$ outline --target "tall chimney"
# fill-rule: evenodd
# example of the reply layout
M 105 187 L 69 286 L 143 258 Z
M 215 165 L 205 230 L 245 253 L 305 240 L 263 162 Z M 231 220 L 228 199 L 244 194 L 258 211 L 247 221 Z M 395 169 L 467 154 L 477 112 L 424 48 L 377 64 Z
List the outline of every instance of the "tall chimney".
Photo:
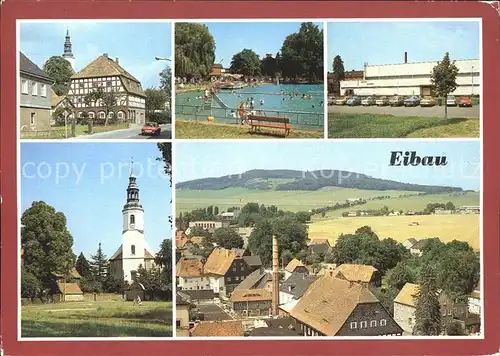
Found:
M 408 62 L 408 56 L 407 52 L 404 52 L 404 63 L 407 64 Z
M 119 57 L 116 57 L 115 61 L 118 65 L 119 63 Z
M 272 252 L 272 256 L 273 256 L 272 260 L 273 272 L 272 277 L 273 281 L 272 302 L 272 315 L 276 317 L 279 315 L 279 271 L 278 242 L 277 235 L 273 235 Z

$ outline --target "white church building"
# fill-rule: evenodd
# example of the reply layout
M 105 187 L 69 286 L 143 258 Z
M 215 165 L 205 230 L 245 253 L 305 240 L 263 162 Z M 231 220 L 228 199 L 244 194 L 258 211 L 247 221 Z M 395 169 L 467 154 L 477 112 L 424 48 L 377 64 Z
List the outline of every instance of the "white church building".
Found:
M 422 96 L 433 95 L 432 90 L 431 75 L 433 68 L 437 65 L 439 61 L 415 62 L 408 62 L 408 53 L 405 53 L 403 63 L 392 64 L 372 65 L 365 63 L 363 70 L 363 78 L 348 80 L 344 80 L 340 82 L 341 94 L 347 91 L 360 96 L 390 96 L 394 95 L 409 96 L 413 95 Z M 480 95 L 481 93 L 480 63 L 479 59 L 470 59 L 468 60 L 458 60 L 454 61 L 459 71 L 456 78 L 457 86 L 456 90 L 451 94 L 459 96 Z
M 122 211 L 123 219 L 122 240 L 122 244 L 110 259 L 110 270 L 111 274 L 128 282 L 134 281 L 137 275 L 137 271 L 140 265 L 147 269 L 151 269 L 154 265 L 155 254 L 145 240 L 144 233 L 144 210 L 140 202 L 139 195 L 139 188 L 136 182 L 136 178 L 131 170 L 127 191 L 127 199 Z

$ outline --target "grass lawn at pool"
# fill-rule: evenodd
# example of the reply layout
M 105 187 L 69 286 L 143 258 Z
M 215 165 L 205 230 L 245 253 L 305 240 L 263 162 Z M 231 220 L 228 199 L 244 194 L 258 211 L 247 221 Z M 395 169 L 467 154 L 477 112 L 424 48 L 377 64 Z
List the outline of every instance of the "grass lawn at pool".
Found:
M 255 139 L 283 137 L 284 130 L 263 129 L 263 133 L 274 133 L 274 135 L 268 134 L 253 134 L 249 133 L 249 127 L 232 124 L 213 123 L 191 120 L 175 119 L 175 137 L 182 139 L 225 139 L 229 138 L 238 139 L 248 139 L 255 138 Z M 300 130 L 292 128 L 288 137 L 291 138 L 323 138 L 323 131 L 318 131 Z
M 480 214 L 462 215 L 437 215 L 403 216 L 365 217 L 342 217 L 315 222 L 309 225 L 309 238 L 328 238 L 330 243 L 334 243 L 340 234 L 350 234 L 354 233 L 356 229 L 366 225 L 371 227 L 374 232 L 381 238 L 392 238 L 398 242 L 402 242 L 411 237 L 418 239 L 438 237 L 445 243 L 455 240 L 468 242 L 477 251 L 480 247 Z M 412 222 L 417 222 L 420 224 L 415 226 L 410 226 Z
M 101 301 L 99 302 L 71 302 L 37 305 L 23 305 L 21 311 L 21 321 L 22 337 L 146 337 L 150 336 L 157 337 L 167 337 L 172 336 L 172 302 L 144 302 L 140 305 L 135 305 L 131 302 L 121 301 Z
M 22 139 L 59 139 L 66 138 L 66 130 L 64 126 L 56 126 L 49 129 L 53 132 L 42 136 L 23 136 Z M 128 128 L 128 124 L 111 124 L 106 126 L 93 126 L 93 132 L 95 133 L 111 131 Z M 76 125 L 76 136 L 88 135 L 88 125 Z M 72 130 L 70 124 L 67 127 L 67 132 L 68 138 L 71 137 Z
M 428 138 L 471 137 L 478 138 L 480 134 L 480 120 L 476 119 L 454 118 L 446 120 L 435 117 L 402 117 L 390 115 L 358 114 L 352 114 L 337 113 L 328 115 L 328 138 L 404 138 L 408 137 L 419 138 Z

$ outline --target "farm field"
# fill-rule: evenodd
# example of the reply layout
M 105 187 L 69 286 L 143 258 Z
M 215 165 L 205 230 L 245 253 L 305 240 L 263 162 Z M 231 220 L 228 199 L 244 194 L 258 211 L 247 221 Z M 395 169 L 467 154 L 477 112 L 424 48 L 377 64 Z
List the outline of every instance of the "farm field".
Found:
M 480 205 L 480 194 L 475 192 L 471 192 L 464 195 L 436 194 L 420 196 L 400 197 L 398 196 L 394 198 L 381 200 L 375 200 L 369 201 L 365 204 L 345 209 L 342 209 L 328 212 L 324 218 L 322 218 L 318 215 L 314 216 L 312 220 L 317 221 L 334 217 L 341 217 L 342 212 L 346 212 L 360 210 L 377 209 L 381 208 L 385 205 L 391 210 L 399 211 L 402 210 L 405 212 L 408 210 L 422 210 L 430 203 L 441 203 L 452 202 L 456 207 L 463 206 L 476 206 Z
M 355 230 L 365 225 L 370 226 L 375 233 L 381 238 L 392 238 L 399 242 L 402 242 L 409 238 L 414 238 L 418 240 L 424 238 L 439 237 L 444 243 L 456 240 L 468 242 L 473 248 L 478 250 L 480 247 L 480 215 L 472 214 L 470 215 L 438 215 L 404 216 L 366 217 L 334 218 L 314 222 L 309 225 L 309 238 L 329 238 L 329 242 L 333 244 L 340 234 L 354 233 Z M 419 225 L 413 226 L 409 225 L 414 222 L 418 222 Z
M 146 337 L 150 336 L 157 337 L 172 337 L 172 302 L 144 302 L 140 305 L 135 305 L 131 302 L 119 301 L 100 301 L 98 302 L 71 302 L 37 305 L 23 305 L 21 311 L 21 337 Z
M 391 196 L 391 199 L 369 201 L 365 204 L 349 209 L 327 212 L 326 218 L 340 216 L 343 211 L 362 209 L 373 209 L 380 208 L 385 205 L 394 210 L 416 210 L 423 209 L 429 203 L 446 202 L 450 201 L 457 206 L 466 205 L 479 205 L 480 199 L 480 193 L 468 193 L 464 195 L 437 194 L 433 195 L 402 197 L 400 195 L 416 194 L 418 192 L 402 191 L 386 191 L 364 190 L 345 188 L 332 187 L 314 191 L 284 191 L 262 190 L 242 188 L 231 188 L 220 190 L 176 190 L 176 213 L 192 211 L 197 208 L 202 208 L 212 205 L 216 205 L 222 210 L 235 206 L 241 206 L 250 202 L 268 205 L 276 205 L 282 210 L 295 212 L 334 205 L 337 202 L 342 203 L 351 198 L 367 198 L 379 196 Z M 314 219 L 320 218 L 317 214 Z
M 255 202 L 266 205 L 277 205 L 281 210 L 296 212 L 333 205 L 338 202 L 343 203 L 348 199 L 363 198 L 367 198 L 379 196 L 392 196 L 396 198 L 404 194 L 415 194 L 418 192 L 402 191 L 386 191 L 364 190 L 345 188 L 332 187 L 314 191 L 285 191 L 263 190 L 240 188 L 231 188 L 220 190 L 176 190 L 176 213 L 192 211 L 197 208 L 203 208 L 212 205 L 216 205 L 222 210 L 226 209 L 233 206 L 241 206 L 250 202 Z M 390 200 L 376 200 L 370 203 L 382 205 Z

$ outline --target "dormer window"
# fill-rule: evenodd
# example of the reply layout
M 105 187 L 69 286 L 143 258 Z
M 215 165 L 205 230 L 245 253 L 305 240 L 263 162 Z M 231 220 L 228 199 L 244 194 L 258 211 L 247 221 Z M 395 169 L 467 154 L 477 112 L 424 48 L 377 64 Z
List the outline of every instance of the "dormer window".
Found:
M 131 245 L 131 255 L 135 255 L 135 245 Z

